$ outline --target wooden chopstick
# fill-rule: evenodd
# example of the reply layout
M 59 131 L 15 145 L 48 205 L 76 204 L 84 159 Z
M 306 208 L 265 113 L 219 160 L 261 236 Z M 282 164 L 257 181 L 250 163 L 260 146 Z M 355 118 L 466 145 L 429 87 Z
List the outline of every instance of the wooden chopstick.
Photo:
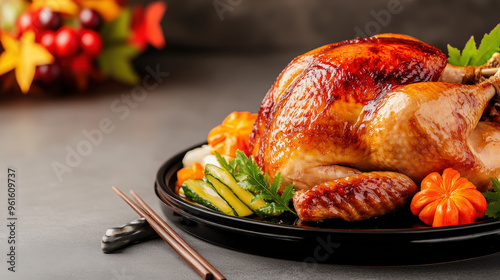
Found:
M 151 226 L 159 235 L 163 239 L 194 269 L 203 279 L 213 279 L 214 275 L 205 265 L 196 258 L 195 258 L 193 254 L 188 251 L 172 236 L 159 224 L 142 208 L 113 185 L 112 189 L 116 193 L 130 206 L 142 217 L 144 217 Z
M 190 253 L 201 263 L 213 274 L 214 279 L 221 280 L 227 279 L 205 259 L 200 255 L 183 239 L 164 221 L 161 217 L 144 202 L 140 196 L 136 194 L 132 189 L 130 193 L 143 209 L 166 231 L 182 246 Z

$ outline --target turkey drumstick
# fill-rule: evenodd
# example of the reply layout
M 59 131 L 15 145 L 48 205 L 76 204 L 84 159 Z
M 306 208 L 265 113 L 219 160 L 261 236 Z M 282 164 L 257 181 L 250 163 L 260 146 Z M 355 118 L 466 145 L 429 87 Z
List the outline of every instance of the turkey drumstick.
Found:
M 366 160 L 357 167 L 363 170 L 393 170 L 399 172 L 371 172 L 342 178 L 318 184 L 311 189 L 298 191 L 293 198 L 295 209 L 299 218 L 306 221 L 315 221 L 331 218 L 341 218 L 348 221 L 361 220 L 386 214 L 402 207 L 419 190 L 413 181 L 402 173 L 406 174 L 418 182 L 429 173 L 451 165 L 483 191 L 489 187 L 489 177 L 500 175 L 500 161 L 496 157 L 500 152 L 500 125 L 491 123 L 478 123 L 485 105 L 498 91 L 500 83 L 500 72 L 499 72 L 487 81 L 477 85 L 466 85 L 437 82 L 417 83 L 398 87 L 380 98 L 370 101 L 362 113 L 359 134 L 370 144 Z
M 376 100 L 372 100 L 370 106 L 366 106 L 361 114 L 363 120 L 360 124 L 359 134 L 365 143 L 369 143 L 368 159 L 357 166 L 362 170 L 390 170 L 406 174 L 418 183 L 429 173 L 451 167 L 459 171 L 462 176 L 467 178 L 481 191 L 486 191 L 491 185 L 490 177 L 500 175 L 500 159 L 496 160 L 492 157 L 500 152 L 500 125 L 491 123 L 482 123 L 478 126 L 481 116 L 488 101 L 496 94 L 500 84 L 500 73 L 497 74 L 484 82 L 476 85 L 453 84 L 440 82 L 417 83 L 398 87 Z

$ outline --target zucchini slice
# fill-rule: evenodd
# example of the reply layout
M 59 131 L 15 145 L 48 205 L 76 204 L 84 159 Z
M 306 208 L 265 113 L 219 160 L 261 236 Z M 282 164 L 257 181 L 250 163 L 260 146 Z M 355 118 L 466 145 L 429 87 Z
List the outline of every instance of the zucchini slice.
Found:
M 234 195 L 240 200 L 257 215 L 262 216 L 262 213 L 258 209 L 266 205 L 266 201 L 259 199 L 253 202 L 252 201 L 255 196 L 250 192 L 246 190 L 240 186 L 232 175 L 226 170 L 211 164 L 207 164 L 205 167 L 205 171 L 206 177 L 211 176 L 231 190 Z M 209 179 L 213 186 L 215 184 Z
M 206 175 L 206 177 L 209 182 L 222 198 L 224 198 L 229 205 L 235 210 L 236 216 L 240 216 L 242 217 L 251 215 L 253 213 L 242 201 L 237 198 L 227 186 L 222 183 L 217 179 L 211 175 Z
M 210 184 L 202 180 L 186 179 L 183 184 L 182 189 L 186 197 L 190 200 L 198 203 L 211 209 L 230 215 L 234 216 L 236 215 L 234 211 L 230 205 L 214 190 Z

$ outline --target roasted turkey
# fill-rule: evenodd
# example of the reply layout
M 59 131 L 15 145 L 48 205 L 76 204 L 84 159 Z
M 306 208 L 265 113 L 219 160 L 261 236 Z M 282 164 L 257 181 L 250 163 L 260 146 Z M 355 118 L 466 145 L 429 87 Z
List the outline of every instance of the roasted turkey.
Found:
M 261 107 L 250 138 L 252 155 L 263 170 L 273 176 L 281 171 L 285 183 L 292 183 L 299 190 L 293 199 L 300 219 L 313 220 L 335 217 L 332 213 L 340 209 L 325 209 L 332 215 L 323 215 L 319 218 L 302 215 L 300 210 L 309 210 L 322 205 L 300 203 L 315 195 L 318 201 L 329 199 L 325 192 L 325 186 L 335 193 L 338 178 L 349 177 L 341 182 L 356 190 L 359 185 L 356 174 L 377 171 L 389 171 L 406 175 L 418 185 L 425 176 L 434 171 L 441 172 L 446 168 L 451 167 L 457 170 L 481 191 L 491 188 L 490 176 L 500 176 L 500 124 L 479 121 L 488 102 L 497 93 L 500 82 L 498 74 L 480 83 L 475 83 L 478 79 L 478 69 L 447 67 L 447 57 L 438 49 L 408 36 L 391 34 L 384 34 L 368 38 L 349 40 L 321 47 L 296 58 L 283 70 L 265 97 Z M 386 210 L 373 212 L 372 216 L 382 215 L 395 209 L 393 200 L 375 196 L 358 196 L 353 204 L 371 205 L 375 201 L 383 201 L 378 207 Z M 418 189 L 410 184 L 403 184 L 407 188 L 404 199 L 409 199 Z M 355 216 L 345 220 L 366 219 L 367 215 Z M 398 179 L 396 175 L 390 173 L 389 177 Z M 445 82 L 466 82 L 471 84 Z M 399 199 L 397 205 L 404 205 Z

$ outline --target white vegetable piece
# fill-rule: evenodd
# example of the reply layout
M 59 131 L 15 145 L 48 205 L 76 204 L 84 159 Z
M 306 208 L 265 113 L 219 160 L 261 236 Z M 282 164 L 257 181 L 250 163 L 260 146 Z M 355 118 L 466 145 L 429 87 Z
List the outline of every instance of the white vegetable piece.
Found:
M 184 157 L 182 161 L 184 167 L 192 167 L 195 162 L 197 162 L 203 165 L 205 165 L 205 157 L 210 156 L 212 151 L 211 147 L 207 145 L 203 145 L 202 147 L 196 148 L 187 152 Z
M 210 154 L 210 155 L 205 156 L 202 165 L 205 166 L 207 164 L 211 164 L 220 167 L 220 165 L 215 155 Z

